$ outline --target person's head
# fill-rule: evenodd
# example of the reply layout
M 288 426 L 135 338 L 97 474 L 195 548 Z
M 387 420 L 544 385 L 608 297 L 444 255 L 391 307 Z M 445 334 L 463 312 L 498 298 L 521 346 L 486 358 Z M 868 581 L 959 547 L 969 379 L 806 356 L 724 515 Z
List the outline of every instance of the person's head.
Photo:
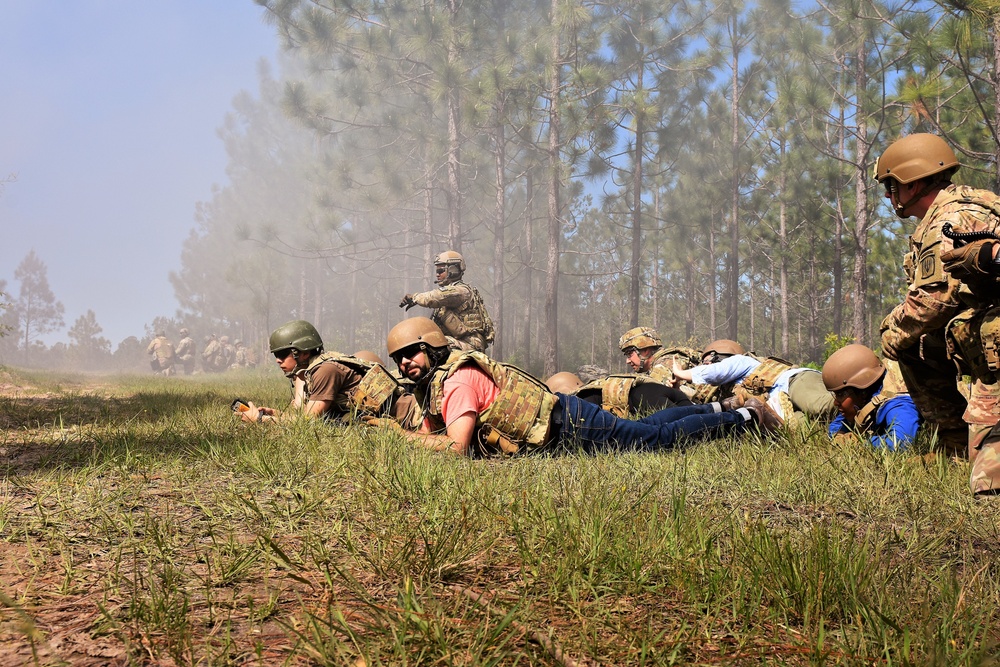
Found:
M 885 194 L 897 216 L 904 219 L 913 216 L 923 217 L 938 191 L 949 184 L 952 176 L 959 168 L 959 162 L 954 152 L 941 137 L 931 134 L 918 133 L 906 136 L 892 143 L 875 162 L 874 176 L 885 188 Z
M 163 337 L 166 335 L 164 330 L 158 330 L 156 333 L 156 337 L 162 338 Z
M 651 358 L 662 346 L 662 341 L 655 329 L 648 327 L 636 327 L 625 332 L 619 339 L 619 346 L 625 358 L 627 365 L 635 372 L 645 372 L 650 369 Z
M 824 364 L 822 371 L 822 378 L 827 389 L 833 393 L 836 406 L 848 423 L 852 423 L 858 411 L 869 402 L 878 389 L 886 371 L 885 366 L 872 350 L 862 344 L 851 344 L 833 353 Z
M 318 332 L 312 324 L 303 320 L 294 320 L 284 324 L 273 331 L 269 340 L 270 351 L 274 356 L 280 368 L 287 374 L 294 371 L 298 367 L 305 367 L 310 359 L 323 351 L 323 342 Z
M 428 379 L 431 370 L 447 358 L 449 351 L 447 339 L 437 324 L 425 317 L 415 317 L 404 320 L 392 328 L 387 337 L 387 350 L 403 376 L 417 382 Z
M 365 361 L 383 366 L 385 365 L 382 359 L 374 351 L 366 350 L 360 350 L 351 355 L 354 357 Z
M 224 344 L 228 344 L 229 342 L 229 337 L 228 335 L 224 335 L 220 338 L 220 342 Z
M 736 341 L 728 339 L 719 339 L 706 346 L 702 352 L 701 359 L 701 364 L 706 365 L 716 363 L 726 358 L 736 355 L 741 355 L 746 354 L 745 348 Z
M 562 371 L 554 374 L 547 379 L 545 383 L 550 391 L 554 393 L 572 394 L 584 384 L 580 378 L 572 372 Z
M 466 264 L 461 254 L 452 250 L 448 250 L 437 255 L 434 260 L 435 272 L 435 283 L 441 286 L 444 286 L 456 282 L 462 278 L 466 269 Z
M 234 341 L 234 347 L 239 348 L 243 347 L 243 341 L 238 339 Z
M 181 336 L 185 336 L 189 335 L 189 330 L 186 328 L 182 328 L 178 331 Z

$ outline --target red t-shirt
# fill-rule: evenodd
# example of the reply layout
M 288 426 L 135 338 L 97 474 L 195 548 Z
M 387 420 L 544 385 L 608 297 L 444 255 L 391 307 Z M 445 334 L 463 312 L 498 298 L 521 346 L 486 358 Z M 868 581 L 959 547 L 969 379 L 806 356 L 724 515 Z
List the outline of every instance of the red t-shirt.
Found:
M 442 417 L 447 427 L 460 417 L 470 412 L 481 414 L 492 404 L 499 392 L 499 388 L 487 374 L 474 364 L 466 364 L 456 370 L 452 376 L 445 380 L 442 403 Z

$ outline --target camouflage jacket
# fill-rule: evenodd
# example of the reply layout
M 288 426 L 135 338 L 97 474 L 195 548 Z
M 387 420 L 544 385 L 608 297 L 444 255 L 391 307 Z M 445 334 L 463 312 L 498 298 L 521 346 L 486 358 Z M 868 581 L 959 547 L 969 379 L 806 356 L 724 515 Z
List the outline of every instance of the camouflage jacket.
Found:
M 495 334 L 494 325 L 485 307 L 482 297 L 477 289 L 461 281 L 457 281 L 434 290 L 413 294 L 413 301 L 418 305 L 434 309 L 431 318 L 442 330 L 444 334 L 464 343 L 478 351 L 482 351 L 493 342 Z
M 996 297 L 997 291 L 963 284 L 945 272 L 940 257 L 941 253 L 953 249 L 953 242 L 942 234 L 942 226 L 950 222 L 956 232 L 989 231 L 1000 232 L 1000 219 L 996 212 L 1000 206 L 997 194 L 963 185 L 950 185 L 939 193 L 910 238 L 910 252 L 905 256 L 904 267 L 908 282 L 906 298 L 882 321 L 881 330 L 892 334 L 899 342 L 896 347 L 903 349 L 918 344 L 922 335 L 944 329 L 947 324 L 962 308 L 963 304 L 974 307 Z

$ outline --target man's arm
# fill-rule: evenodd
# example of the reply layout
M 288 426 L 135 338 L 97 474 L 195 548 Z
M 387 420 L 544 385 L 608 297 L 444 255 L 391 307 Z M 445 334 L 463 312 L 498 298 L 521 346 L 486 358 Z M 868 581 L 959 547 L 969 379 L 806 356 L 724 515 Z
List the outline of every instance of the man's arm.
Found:
M 400 431 L 406 439 L 420 446 L 436 451 L 448 451 L 461 455 L 467 455 L 469 452 L 475 428 L 477 414 L 470 411 L 455 419 L 447 428 L 445 433 L 430 433 L 425 424 L 418 432 Z
M 467 286 L 461 285 L 450 285 L 437 289 L 412 295 L 413 302 L 422 307 L 436 308 L 443 307 L 454 308 L 459 306 L 466 302 L 471 296 L 471 291 Z

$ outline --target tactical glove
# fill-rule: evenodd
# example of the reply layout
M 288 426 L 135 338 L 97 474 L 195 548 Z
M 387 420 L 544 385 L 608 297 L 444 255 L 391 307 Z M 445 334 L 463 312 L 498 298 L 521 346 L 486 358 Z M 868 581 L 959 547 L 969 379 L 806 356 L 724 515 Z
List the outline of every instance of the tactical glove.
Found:
M 994 276 L 998 275 L 1000 266 L 993 261 L 993 251 L 998 242 L 990 239 L 984 239 L 942 253 L 941 258 L 945 270 L 958 280 L 966 280 L 973 277 Z
M 409 310 L 411 308 L 416 305 L 412 294 L 406 294 L 402 299 L 399 305 L 400 308 L 405 308 L 405 310 Z
M 383 418 L 371 416 L 363 416 L 363 421 L 366 425 L 374 427 L 385 427 L 395 431 L 402 431 L 400 424 L 395 420 L 391 418 Z

